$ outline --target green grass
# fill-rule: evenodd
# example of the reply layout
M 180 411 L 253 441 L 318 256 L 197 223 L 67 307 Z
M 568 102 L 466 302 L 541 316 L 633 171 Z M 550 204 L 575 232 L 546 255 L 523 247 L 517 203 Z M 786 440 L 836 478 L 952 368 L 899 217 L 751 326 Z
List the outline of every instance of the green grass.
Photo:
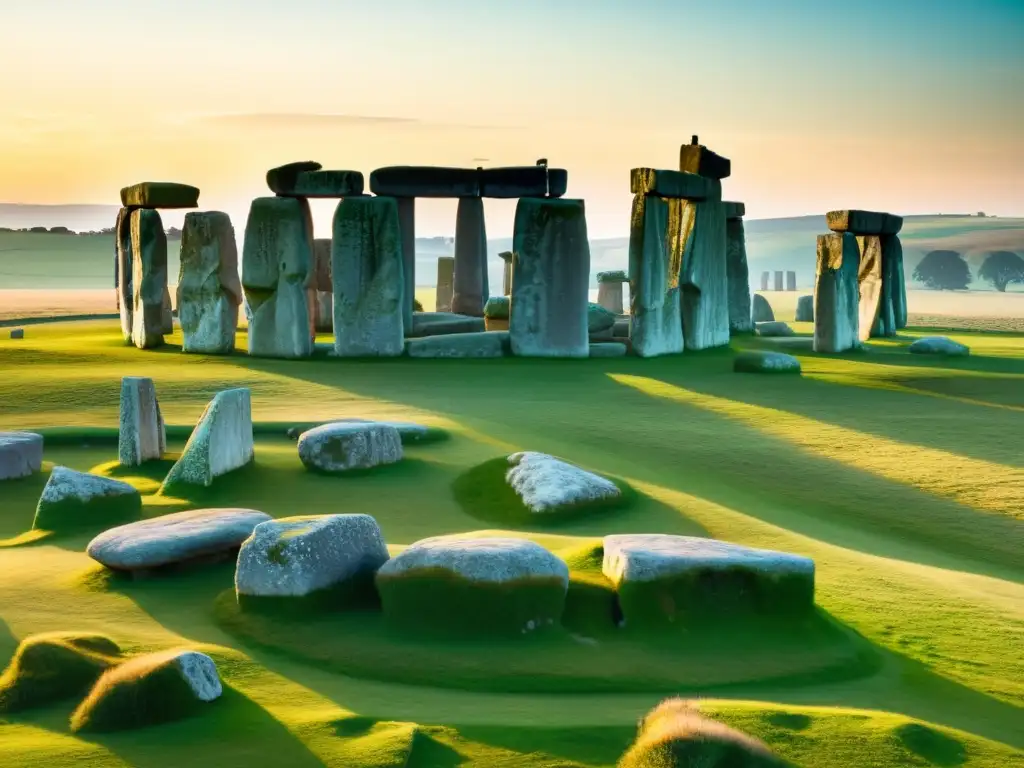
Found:
M 153 376 L 165 417 L 173 425 L 190 425 L 218 389 L 248 385 L 257 421 L 290 424 L 354 417 L 415 421 L 447 431 L 449 440 L 407 447 L 407 459 L 391 470 L 347 480 L 305 472 L 292 442 L 282 434 L 259 434 L 254 467 L 222 478 L 204 495 L 183 499 L 155 495 L 170 460 L 121 471 L 112 442 L 65 433 L 47 441 L 46 462 L 118 477 L 144 493 L 143 517 L 210 505 L 258 508 L 276 517 L 358 511 L 375 515 L 393 552 L 425 536 L 478 531 L 481 519 L 467 514 L 452 485 L 473 468 L 518 450 L 542 450 L 628 484 L 636 496 L 627 507 L 573 517 L 553 530 L 503 517 L 486 526 L 527 535 L 567 560 L 573 576 L 560 631 L 487 643 L 400 637 L 372 613 L 335 614 L 307 622 L 232 612 L 230 563 L 139 581 L 106 579 L 83 552 L 92 530 L 55 539 L 27 535 L 46 472 L 0 488 L 0 660 L 12 657 L 20 639 L 43 632 L 74 630 L 108 635 L 133 656 L 188 644 L 214 656 L 227 689 L 223 698 L 198 717 L 122 734 L 75 735 L 68 726 L 71 703 L 44 706 L 0 719 L 0 763 L 29 767 L 100 766 L 496 766 L 612 768 L 636 736 L 636 721 L 668 692 L 718 697 L 700 702 L 702 713 L 763 741 L 781 757 L 808 768 L 957 765 L 990 768 L 1024 765 L 1024 660 L 1014 651 L 1024 641 L 1024 468 L 1019 449 L 1024 409 L 1024 336 L 953 333 L 972 348 L 971 358 L 953 361 L 911 358 L 904 349 L 923 329 L 908 329 L 899 339 L 872 342 L 868 353 L 831 358 L 787 345 L 803 366 L 802 377 L 745 377 L 732 372 L 733 352 L 715 351 L 668 359 L 444 361 L 252 360 L 241 354 L 218 358 L 179 355 L 177 334 L 162 351 L 143 352 L 124 346 L 112 321 L 35 326 L 25 341 L 0 340 L 0 427 L 114 428 L 121 375 Z M 816 561 L 817 640 L 809 674 L 806 635 L 785 654 L 782 639 L 715 632 L 704 645 L 683 635 L 633 637 L 614 628 L 614 596 L 600 572 L 600 535 L 632 531 L 702 535 L 809 556 Z M 745 349 L 776 349 L 767 338 L 737 341 Z M 181 450 L 185 435 L 172 433 L 170 453 Z

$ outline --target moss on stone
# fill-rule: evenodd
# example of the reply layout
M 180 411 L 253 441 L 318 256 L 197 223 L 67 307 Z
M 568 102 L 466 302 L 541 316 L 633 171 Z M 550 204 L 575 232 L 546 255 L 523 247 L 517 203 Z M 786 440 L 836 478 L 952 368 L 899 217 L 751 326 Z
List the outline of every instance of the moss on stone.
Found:
M 504 296 L 492 296 L 487 301 L 484 307 L 484 317 L 487 319 L 508 319 L 510 311 L 510 297 Z

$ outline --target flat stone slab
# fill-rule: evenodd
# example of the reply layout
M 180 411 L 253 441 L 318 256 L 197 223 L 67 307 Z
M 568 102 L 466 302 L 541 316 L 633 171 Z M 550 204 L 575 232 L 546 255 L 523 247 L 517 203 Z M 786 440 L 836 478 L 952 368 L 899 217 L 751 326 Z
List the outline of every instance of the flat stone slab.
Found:
M 106 477 L 74 470 L 64 466 L 54 466 L 38 502 L 33 528 L 56 531 L 75 526 L 89 523 L 89 518 L 106 519 L 115 516 L 125 518 L 138 512 L 141 508 L 141 493 L 130 484 Z
M 198 207 L 199 189 L 191 185 L 169 182 L 142 182 L 122 189 L 120 193 L 122 205 L 127 208 L 176 209 Z
M 485 331 L 485 323 L 484 318 L 445 312 L 418 312 L 413 314 L 413 322 L 411 331 L 405 332 L 408 337 L 414 338 L 448 334 L 463 334 L 481 332 Z
M 369 572 L 375 571 L 389 559 L 389 554 L 378 524 L 373 517 L 363 514 L 337 514 L 333 515 L 290 517 L 264 522 L 255 527 L 250 537 L 243 542 L 238 557 L 235 579 L 236 592 L 241 596 L 264 597 L 302 597 L 318 591 L 337 587 Z
M 755 324 L 756 332 L 758 336 L 769 337 L 786 337 L 795 335 L 794 331 L 787 323 L 779 321 L 769 321 L 767 322 L 760 322 Z
M 278 178 L 275 193 L 280 196 L 312 198 L 343 198 L 361 196 L 364 190 L 364 178 L 362 172 L 351 170 L 318 170 L 302 170 L 295 174 L 293 178 Z
M 322 169 L 322 165 L 314 161 L 297 161 L 269 169 L 266 174 L 266 182 L 271 191 L 278 193 L 293 188 L 296 183 L 299 174 L 305 172 L 314 172 Z
M 749 350 L 738 353 L 734 360 L 734 371 L 749 373 L 801 373 L 801 364 L 797 358 L 787 354 L 779 352 L 754 350 Z
M 355 418 L 348 418 L 344 419 L 339 419 L 332 423 L 355 424 L 371 424 L 382 425 L 394 428 L 398 431 L 404 442 L 416 442 L 427 437 L 429 432 L 429 428 L 423 425 L 412 422 L 385 420 L 378 420 Z
M 471 538 L 456 536 L 438 536 L 415 542 L 382 566 L 378 572 L 378 578 L 388 578 L 405 575 L 417 571 L 441 569 L 475 582 L 503 583 L 528 579 L 553 579 L 562 582 L 567 590 L 569 571 L 564 561 L 534 542 L 524 539 L 491 537 Z
M 909 345 L 908 352 L 915 354 L 922 354 L 952 356 L 969 356 L 970 352 L 969 347 L 944 336 L 936 336 L 932 337 L 921 337 Z
M 711 179 L 719 180 L 727 178 L 731 175 L 731 161 L 702 145 L 693 143 L 681 145 L 679 170 Z
M 611 270 L 597 273 L 596 277 L 597 283 L 629 283 L 629 276 L 624 270 Z
M 564 196 L 567 190 L 568 172 L 564 169 L 533 165 L 524 166 L 484 168 L 479 170 L 480 182 L 480 197 L 507 199 L 525 197 L 540 197 L 545 196 L 555 198 Z
M 611 358 L 624 357 L 627 352 L 627 345 L 621 342 L 598 342 L 596 343 L 591 343 L 589 347 L 590 351 L 589 356 L 592 358 Z
M 724 203 L 727 220 L 733 220 L 743 218 L 745 215 L 745 204 L 741 202 L 726 201 Z
M 901 229 L 903 224 L 903 218 L 884 212 L 877 212 L 858 210 L 841 210 L 826 213 L 826 222 L 829 229 L 835 232 L 849 232 L 856 235 L 897 235 Z
M 405 342 L 408 356 L 416 358 L 500 358 L 510 353 L 510 341 L 509 332 L 504 330 L 460 333 L 409 339 Z
M 256 525 L 271 520 L 271 516 L 255 510 L 232 508 L 213 508 L 192 510 L 169 514 L 112 528 L 97 536 L 89 543 L 86 551 L 89 556 L 106 567 L 117 570 L 133 570 L 154 568 L 236 549 L 251 535 Z
M 585 503 L 613 499 L 621 496 L 621 491 L 613 482 L 554 456 L 537 452 L 517 452 L 508 457 L 510 468 L 506 474 L 506 481 L 521 499 L 524 505 L 534 513 L 557 513 Z
M 344 473 L 352 470 L 365 469 L 398 462 L 403 456 L 401 434 L 395 427 L 384 424 L 368 422 L 334 422 L 317 427 L 303 433 L 298 439 L 298 455 L 306 468 L 333 473 Z
M 695 200 L 699 201 L 720 198 L 721 192 L 719 182 L 691 173 L 677 171 L 648 168 L 633 168 L 630 173 L 630 186 L 632 194 L 651 195 L 665 198 Z
M 42 435 L 28 432 L 0 432 L 0 481 L 25 477 L 40 471 L 43 458 L 44 439 Z
M 481 177 L 476 169 L 449 167 L 421 166 L 390 166 L 377 169 L 370 173 L 369 186 L 373 194 L 382 196 L 446 198 L 479 197 L 481 192 Z

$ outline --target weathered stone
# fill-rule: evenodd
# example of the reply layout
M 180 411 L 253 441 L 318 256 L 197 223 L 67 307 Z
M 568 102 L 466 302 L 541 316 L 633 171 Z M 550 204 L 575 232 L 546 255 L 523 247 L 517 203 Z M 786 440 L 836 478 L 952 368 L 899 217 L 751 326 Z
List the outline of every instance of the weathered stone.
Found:
M 693 223 L 686 241 L 681 277 L 682 303 L 682 318 L 685 346 L 689 350 L 698 350 L 728 345 L 730 337 L 729 294 L 726 248 L 726 223 L 724 205 L 720 202 L 707 201 L 699 203 L 688 203 L 694 208 Z
M 194 208 L 198 206 L 199 189 L 189 185 L 167 182 L 143 182 L 122 189 L 120 194 L 122 205 L 127 208 L 169 209 Z
M 620 315 L 624 312 L 623 289 L 623 284 L 629 281 L 628 275 L 622 270 L 602 272 L 597 274 L 598 290 L 597 303 L 614 314 Z
M 250 536 L 256 525 L 271 519 L 269 515 L 255 510 L 230 508 L 213 508 L 192 510 L 169 514 L 112 528 L 95 537 L 85 550 L 89 556 L 106 567 L 117 570 L 137 570 L 161 567 L 235 550 Z
M 380 423 L 334 422 L 319 426 L 303 433 L 298 440 L 298 452 L 300 460 L 307 468 L 332 473 L 341 473 L 395 463 L 403 457 L 401 435 L 395 427 Z
M 362 172 L 349 170 L 301 170 L 294 175 L 294 180 L 289 186 L 281 183 L 275 193 L 282 196 L 309 198 L 344 198 L 363 195 L 364 180 Z
M 760 291 L 768 291 L 770 282 L 770 274 L 767 270 L 761 273 L 761 284 Z
M 414 314 L 412 330 L 406 335 L 413 338 L 442 335 L 483 332 L 485 328 L 484 317 L 474 317 L 447 312 L 419 312 Z
M 452 312 L 473 316 L 482 316 L 484 304 L 489 296 L 487 264 L 487 245 L 483 201 L 479 198 L 459 198 L 456 222 Z
M 751 298 L 743 219 L 738 217 L 726 219 L 726 254 L 728 289 L 729 329 L 731 334 L 748 333 L 752 330 L 751 321 Z M 730 204 L 725 203 L 727 212 Z
M 416 284 L 415 279 L 416 262 L 415 255 L 415 198 L 409 197 L 397 197 L 396 202 L 401 242 L 404 294 L 402 304 L 402 314 L 403 328 L 407 331 L 412 326 L 414 309 Z M 450 309 L 451 301 L 449 297 L 446 309 Z M 436 310 L 442 309 L 435 301 Z
M 510 320 L 510 337 L 513 354 L 520 356 L 551 357 L 587 357 L 589 353 L 587 320 L 590 256 L 584 204 L 583 200 L 522 198 L 517 205 L 513 235 L 515 259 L 513 270 L 512 314 Z
M 120 208 L 118 213 L 115 225 L 115 240 L 116 280 L 119 314 L 122 336 L 125 342 L 132 342 L 134 301 L 133 284 L 134 260 L 132 252 L 131 223 L 131 208 Z
M 721 200 L 721 182 L 690 173 L 649 168 L 635 168 L 631 170 L 630 181 L 631 192 L 635 195 L 650 195 L 665 198 L 695 200 Z
M 25 338 L 25 330 L 22 328 L 15 328 L 10 330 L 9 337 L 13 340 L 21 340 Z
M 730 221 L 738 219 L 742 219 L 745 215 L 745 204 L 742 202 L 725 201 L 726 218 Z
M 390 558 L 378 524 L 373 517 L 363 514 L 335 514 L 331 515 L 289 517 L 260 523 L 243 543 L 239 552 L 235 577 L 236 592 L 241 600 L 247 597 L 303 597 L 323 591 L 337 589 L 361 580 L 366 580 Z
M 680 146 L 680 171 L 696 174 L 711 179 L 720 180 L 731 176 L 731 160 L 721 156 L 702 145 L 694 142 Z
M 322 169 L 322 165 L 314 161 L 300 161 L 287 164 L 268 170 L 266 174 L 266 181 L 269 189 L 277 194 L 286 192 L 295 186 L 300 173 L 318 171 Z
M 597 273 L 596 278 L 599 285 L 605 283 L 616 283 L 621 284 L 629 282 L 629 275 L 623 270 L 612 270 L 610 271 L 604 271 Z
M 503 296 L 507 297 L 511 295 L 512 277 L 512 271 L 514 255 L 512 251 L 499 252 L 499 256 L 503 261 Z
M 162 492 L 172 492 L 177 485 L 211 486 L 215 478 L 246 465 L 254 458 L 254 445 L 251 412 L 251 396 L 248 388 L 235 388 L 219 392 L 207 406 L 187 442 L 179 459 L 171 469 L 163 483 Z
M 863 236 L 857 238 L 860 256 L 858 280 L 859 306 L 858 334 L 861 342 L 867 341 L 878 319 L 882 290 L 882 248 L 880 238 L 876 236 Z
M 620 497 L 622 492 L 613 482 L 556 457 L 542 453 L 529 451 L 514 453 L 508 457 L 510 468 L 506 474 L 506 481 L 530 511 L 536 513 L 558 513 L 582 504 Z
M 759 294 L 754 294 L 752 298 L 751 320 L 753 325 L 760 322 L 770 322 L 776 320 L 772 308 L 766 298 Z
M 408 339 L 406 349 L 409 356 L 416 358 L 494 358 L 501 357 L 509 353 L 509 331 L 479 331 Z
M 734 360 L 734 372 L 759 373 L 801 373 L 801 364 L 797 358 L 781 352 L 753 350 L 746 350 L 739 353 Z
M 589 356 L 592 358 L 611 358 L 622 357 L 627 354 L 627 345 L 621 342 L 599 342 L 590 344 L 590 352 Z
M 343 418 L 331 423 L 374 424 L 395 428 L 400 434 L 403 444 L 419 442 L 429 437 L 430 431 L 428 427 L 419 423 L 402 421 L 386 420 L 372 420 L 357 418 Z M 296 434 L 295 440 L 301 435 Z
M 452 302 L 454 291 L 454 273 L 455 261 L 454 257 L 447 257 L 443 256 L 438 258 L 437 267 L 437 279 L 435 308 L 437 313 L 450 313 L 452 308 Z M 414 317 L 413 322 L 414 328 L 416 321 Z
M 132 342 L 140 349 L 155 347 L 163 344 L 166 329 L 164 297 L 167 290 L 167 241 L 160 215 L 157 211 L 149 209 L 133 209 L 130 215 L 132 270 Z
M 112 519 L 131 519 L 141 510 L 141 494 L 128 483 L 97 475 L 78 471 L 62 466 L 54 466 L 38 502 L 32 529 L 60 531 L 87 525 L 93 520 L 106 522 Z
M 891 278 L 893 283 L 892 294 L 894 323 L 897 330 L 906 328 L 908 320 L 907 313 L 907 293 L 904 269 L 903 251 L 900 239 L 896 236 L 885 236 L 882 240 L 884 254 L 888 254 L 889 262 L 891 266 Z
M 508 319 L 510 314 L 510 300 L 508 296 L 502 296 L 498 297 L 490 297 L 487 302 L 484 308 L 484 317 L 487 319 Z
M 778 270 L 774 272 L 774 290 L 778 292 L 783 291 L 784 285 L 784 274 L 782 270 Z
M 192 212 L 185 216 L 181 239 L 180 268 L 177 290 L 178 313 L 183 335 L 183 351 L 210 354 L 226 354 L 233 351 L 242 291 L 238 273 L 238 259 L 234 229 L 227 214 L 219 212 Z
M 162 458 L 166 445 L 166 432 L 153 380 L 149 378 L 139 377 L 122 377 L 120 396 L 119 433 L 118 455 L 120 465 L 129 467 L 136 466 L 148 461 Z
M 314 282 L 311 215 L 308 204 L 303 198 L 265 197 L 253 200 L 248 216 L 243 250 L 242 283 L 249 308 L 248 349 L 250 355 L 286 358 L 302 358 L 312 354 L 315 332 L 309 294 Z
M 549 197 L 556 198 L 565 195 L 568 173 L 565 169 L 550 168 L 544 165 L 484 168 L 479 170 L 480 180 L 480 197 L 504 199 L 526 197 Z
M 908 352 L 916 354 L 923 354 L 953 356 L 969 356 L 970 352 L 968 347 L 947 337 L 942 336 L 921 337 L 908 346 Z
M 791 327 L 784 322 L 774 321 L 770 321 L 755 324 L 757 336 L 766 337 L 790 337 L 796 335 Z
M 633 199 L 629 242 L 631 310 L 630 338 L 634 352 L 643 358 L 684 352 L 679 281 L 687 233 L 692 223 L 693 208 L 684 201 L 637 194 Z
M 162 303 L 162 312 L 161 317 L 162 323 L 161 328 L 164 335 L 169 335 L 174 332 L 173 309 L 172 302 L 168 286 L 165 285 L 163 290 Z
M 426 166 L 392 166 L 375 169 L 370 175 L 369 186 L 373 194 L 399 197 L 459 198 L 480 196 L 480 175 L 476 169 Z
M 903 221 L 901 217 L 881 212 L 876 212 L 856 210 L 829 211 L 826 215 L 827 228 L 835 232 L 847 232 L 857 235 L 897 235 L 902 227 Z
M 795 320 L 798 322 L 814 322 L 814 298 L 812 294 L 799 297 L 796 308 Z
M 834 353 L 846 351 L 857 347 L 859 343 L 859 300 L 858 277 L 860 265 L 860 252 L 856 237 L 848 233 L 834 233 L 818 236 L 816 282 L 814 297 L 814 347 L 815 352 Z
M 342 201 L 335 212 L 333 228 L 332 271 L 334 290 L 334 354 L 340 357 L 397 356 L 402 354 L 404 347 L 404 327 L 403 323 L 404 293 L 403 259 L 397 205 L 392 197 L 357 197 Z
M 43 436 L 35 433 L 25 432 L 0 432 L 0 481 L 26 477 L 40 471 L 42 465 L 44 441 Z
M 797 290 L 796 271 L 786 271 L 786 290 L 790 292 L 794 292 Z

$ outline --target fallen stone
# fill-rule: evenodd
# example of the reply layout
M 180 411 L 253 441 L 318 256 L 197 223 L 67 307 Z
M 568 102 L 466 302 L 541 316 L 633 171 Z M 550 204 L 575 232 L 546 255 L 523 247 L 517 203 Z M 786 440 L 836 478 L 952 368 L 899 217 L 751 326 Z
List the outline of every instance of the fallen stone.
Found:
M 312 243 L 312 221 L 308 203 L 303 199 L 280 197 L 262 197 L 252 201 L 246 226 L 243 250 L 242 283 L 249 308 L 248 351 L 250 355 L 283 358 L 303 358 L 312 354 L 315 332 L 309 298 L 314 282 Z
M 485 328 L 484 317 L 474 317 L 446 312 L 422 313 L 414 313 L 412 330 L 407 335 L 412 338 L 441 335 L 483 332 Z
M 301 170 L 294 175 L 294 179 L 290 185 L 284 185 L 285 179 L 280 179 L 279 188 L 274 190 L 276 194 L 282 196 L 308 198 L 345 198 L 363 195 L 364 179 L 362 172 L 349 170 L 317 170 Z
M 859 299 L 858 276 L 860 265 L 860 250 L 855 236 L 847 232 L 819 236 L 817 240 L 817 263 L 816 286 L 814 296 L 814 351 L 825 353 L 839 353 L 859 347 Z
M 166 432 L 153 380 L 149 378 L 139 377 L 122 377 L 120 396 L 118 456 L 120 465 L 128 467 L 137 466 L 145 462 L 162 458 L 166 445 Z
M 814 322 L 814 299 L 813 295 L 805 295 L 798 298 L 795 319 L 796 322 Z
M 644 195 L 675 199 L 698 200 L 721 199 L 721 186 L 719 182 L 692 173 L 648 168 L 635 168 L 631 170 L 630 182 L 631 192 L 635 195 Z
M 89 544 L 85 553 L 106 567 L 117 570 L 141 570 L 181 563 L 211 555 L 230 552 L 238 548 L 251 534 L 256 525 L 271 519 L 269 515 L 255 510 L 226 508 L 192 510 L 169 514 L 116 527 L 99 534 Z
M 26 477 L 40 471 L 42 465 L 44 441 L 43 436 L 35 433 L 25 432 L 0 432 L 0 481 Z
M 198 207 L 199 188 L 179 183 L 161 182 L 143 182 L 122 189 L 120 194 L 122 205 L 127 208 L 168 209 L 194 208 Z
M 970 352 L 969 347 L 944 336 L 921 337 L 908 346 L 909 353 L 951 356 L 969 356 Z
M 369 424 L 386 426 L 397 429 L 404 444 L 408 442 L 414 443 L 426 439 L 429 435 L 429 430 L 427 426 L 412 422 L 385 420 L 371 420 L 356 418 L 338 419 L 335 423 Z M 301 435 L 296 434 L 295 440 Z
M 745 215 L 745 204 L 742 202 L 725 201 L 724 203 L 726 212 L 726 217 L 728 221 L 742 219 Z
M 681 145 L 680 152 L 680 171 L 696 174 L 705 178 L 720 180 L 731 176 L 731 161 L 727 158 L 721 156 L 702 145 L 694 143 Z
M 406 351 L 410 357 L 419 358 L 498 358 L 510 353 L 509 331 L 481 331 L 476 332 L 449 334 L 410 339 L 406 341 Z
M 770 321 L 755 324 L 757 335 L 765 337 L 787 337 L 796 335 L 788 323 L 777 321 Z
M 417 541 L 384 564 L 376 574 L 376 583 L 385 617 L 388 621 L 401 627 L 470 634 L 496 632 L 523 633 L 559 622 L 564 608 L 570 573 L 565 562 L 534 542 L 512 538 L 467 538 L 455 536 L 440 536 Z
M 183 339 L 182 351 L 209 354 L 225 354 L 233 352 L 242 292 L 238 271 L 238 258 L 234 229 L 227 214 L 220 212 L 192 212 L 185 215 L 180 248 L 180 270 L 177 289 L 177 304 Z
M 94 525 L 125 521 L 137 517 L 141 510 L 141 495 L 134 487 L 127 483 L 101 476 L 77 471 L 63 466 L 54 466 L 37 505 L 33 528 L 61 532 Z
M 266 176 L 266 181 L 269 188 L 277 195 L 295 187 L 300 173 L 318 171 L 322 169 L 322 164 L 312 161 L 300 161 L 287 164 L 268 170 Z
M 396 201 L 387 197 L 353 197 L 340 202 L 334 215 L 332 249 L 332 275 L 334 290 L 334 355 L 340 357 L 384 357 L 401 355 L 404 350 L 404 325 L 403 321 L 405 292 L 401 235 Z
M 726 225 L 724 205 L 720 202 L 706 201 L 687 205 L 694 209 L 692 226 L 687 237 L 680 280 L 682 293 L 682 322 L 686 350 L 700 350 L 728 345 L 730 338 L 729 289 L 726 247 Z
M 288 517 L 260 523 L 243 543 L 239 552 L 235 577 L 236 592 L 243 607 L 247 598 L 288 597 L 307 597 L 328 591 L 357 590 L 372 579 L 373 573 L 389 560 L 389 554 L 379 526 L 373 517 L 363 514 L 336 514 L 332 515 Z
M 738 353 L 734 360 L 733 370 L 737 372 L 754 373 L 800 373 L 801 365 L 798 359 L 790 355 L 779 352 L 752 350 L 747 350 Z
M 396 428 L 380 423 L 336 422 L 322 425 L 303 433 L 298 439 L 298 453 L 303 465 L 310 469 L 333 473 L 342 473 L 395 463 L 401 460 L 403 455 L 401 435 Z
M 494 297 L 490 297 L 484 307 L 484 317 L 488 319 L 508 319 L 510 310 L 510 298 L 507 296 Z
M 713 539 L 659 534 L 605 535 L 602 571 L 617 590 L 620 605 L 627 625 L 659 624 L 698 621 L 705 615 L 733 616 L 746 612 L 764 615 L 785 615 L 809 612 L 814 604 L 815 563 L 809 558 L 781 552 L 752 548 Z
M 454 257 L 443 257 L 438 257 L 437 268 L 437 279 L 435 308 L 437 313 L 450 313 L 454 289 L 454 268 L 455 262 Z M 416 318 L 414 314 L 412 329 L 416 329 Z M 414 335 L 409 333 L 409 329 L 406 329 L 407 335 Z
M 165 295 L 167 291 L 167 242 L 161 218 L 158 211 L 143 208 L 132 210 L 130 216 L 131 252 L 133 261 L 132 300 L 132 342 L 140 349 L 152 348 L 163 344 L 166 331 L 166 314 Z
M 483 307 L 489 296 L 487 261 L 487 242 L 483 202 L 481 198 L 460 198 L 457 206 L 453 284 L 452 312 L 478 317 L 483 315 Z
M 683 200 L 637 195 L 633 199 L 629 245 L 630 273 L 634 278 L 631 282 L 631 315 L 630 338 L 633 350 L 640 358 L 682 353 L 684 349 L 679 280 L 685 244 L 684 232 L 688 229 L 693 210 Z
M 726 224 L 726 253 L 728 292 L 729 326 L 731 334 L 749 333 L 752 329 L 751 314 L 752 310 L 744 226 L 743 219 L 738 217 L 728 218 L 729 206 L 738 204 L 725 203 L 727 217 Z
M 599 342 L 590 344 L 590 358 L 611 358 L 622 357 L 627 354 L 627 344 L 620 342 Z
M 621 491 L 613 482 L 554 456 L 536 452 L 518 452 L 507 457 L 511 467 L 506 474 L 506 481 L 521 499 L 526 507 L 534 513 L 556 513 L 566 511 L 581 505 L 621 497 Z
M 613 312 L 597 303 L 588 303 L 588 331 L 591 335 L 607 331 L 610 338 L 613 327 L 618 318 L 617 313 Z
M 372 193 L 376 195 L 400 197 L 453 198 L 480 197 L 480 175 L 475 169 L 426 166 L 391 166 L 376 169 L 370 174 L 369 185 Z
M 16 328 L 11 330 L 9 335 L 11 340 L 19 340 L 25 338 L 25 333 L 24 329 L 20 328 Z
M 901 217 L 886 213 L 857 210 L 830 211 L 826 215 L 826 221 L 828 228 L 834 232 L 847 232 L 857 235 L 897 235 L 902 227 L 903 221 Z
M 177 485 L 210 486 L 215 478 L 246 465 L 253 460 L 254 452 L 250 391 L 246 387 L 219 391 L 206 408 L 188 440 L 179 459 L 170 470 L 163 483 L 161 493 L 173 492 Z
M 568 175 L 567 170 L 535 165 L 529 166 L 484 168 L 479 170 L 481 197 L 504 199 L 527 197 L 550 197 L 555 198 L 563 196 L 566 192 Z
M 752 295 L 752 306 L 751 315 L 752 323 L 767 322 L 775 321 L 773 310 L 765 297 L 759 294 Z
M 584 204 L 583 200 L 559 199 L 521 198 L 516 209 L 513 238 L 515 258 L 512 306 L 509 328 L 512 353 L 518 356 L 579 358 L 589 356 L 588 322 L 590 259 Z

